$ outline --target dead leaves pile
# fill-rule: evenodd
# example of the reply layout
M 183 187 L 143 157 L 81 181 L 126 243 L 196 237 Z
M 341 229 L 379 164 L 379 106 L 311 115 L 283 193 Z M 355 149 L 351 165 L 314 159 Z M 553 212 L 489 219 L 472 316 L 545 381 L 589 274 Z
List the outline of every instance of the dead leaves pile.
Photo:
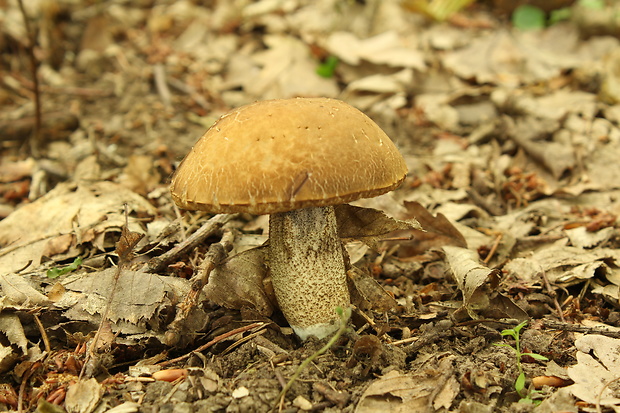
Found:
M 350 256 L 350 285 L 358 312 L 352 322 L 358 333 L 372 332 L 384 346 L 408 352 L 409 361 L 369 368 L 378 378 L 354 398 L 359 412 L 383 411 L 395 399 L 401 411 L 445 411 L 481 400 L 512 399 L 497 369 L 467 365 L 456 352 L 429 355 L 417 347 L 427 340 L 467 333 L 443 322 L 480 323 L 548 316 L 572 326 L 594 329 L 619 324 L 620 276 L 617 217 L 620 212 L 620 79 L 617 27 L 602 15 L 595 30 L 588 18 L 593 12 L 574 6 L 572 21 L 537 32 L 519 32 L 505 26 L 477 5 L 457 23 L 430 23 L 421 16 L 404 12 L 399 1 L 240 1 L 204 5 L 189 1 L 161 2 L 151 8 L 118 3 L 105 8 L 67 2 L 31 2 L 28 12 L 42 24 L 37 52 L 48 111 L 43 123 L 49 142 L 45 159 L 22 159 L 12 153 L 31 128 L 31 84 L 19 71 L 6 70 L 0 92 L 0 142 L 5 143 L 0 161 L 0 333 L 0 372 L 14 371 L 17 380 L 38 388 L 29 394 L 80 412 L 94 411 L 114 382 L 76 381 L 88 342 L 111 301 L 100 349 L 118 358 L 102 364 L 126 361 L 148 348 L 159 354 L 132 378 L 148 377 L 165 356 L 167 329 L 194 285 L 191 280 L 207 253 L 203 247 L 174 250 L 199 232 L 205 217 L 175 212 L 165 182 L 176 162 L 220 112 L 255 100 L 319 95 L 343 99 L 372 115 L 403 149 L 411 172 L 402 189 L 390 195 L 364 202 L 338 210 L 340 232 Z M 277 368 L 286 366 L 286 350 L 262 337 L 270 317 L 278 320 L 264 252 L 265 224 L 261 218 L 237 217 L 217 224 L 203 236 L 214 245 L 224 232 L 234 234 L 230 256 L 216 264 L 183 323 L 184 343 L 227 343 L 227 353 L 249 341 Z M 617 408 L 614 362 L 602 349 L 617 347 L 617 338 L 575 337 L 563 332 L 554 344 L 578 349 L 555 357 L 571 363 L 547 374 L 574 380 L 574 385 L 547 398 L 549 412 L 575 407 L 573 396 L 589 404 Z M 251 381 L 235 387 L 222 384 L 231 377 L 205 369 L 182 377 L 214 406 L 250 406 L 263 391 Z M 26 39 L 17 8 L 11 3 L 0 7 L 2 44 L 19 51 Z M 129 213 L 126 230 L 145 236 L 131 248 L 131 267 L 115 276 L 119 257 L 114 248 L 125 226 L 125 204 Z M 323 384 L 313 387 L 318 399 L 298 398 L 295 406 L 345 405 L 350 398 Z M 0 387 L 0 401 L 16 408 L 24 396 L 10 386 Z M 77 256 L 83 259 L 78 269 L 51 280 L 45 276 L 47 269 L 69 266 Z M 318 76 L 316 67 L 330 57 L 338 60 L 333 76 Z M 490 331 L 482 331 L 463 354 L 476 358 L 478 341 L 483 348 Z M 21 67 L 16 53 L 1 56 L 7 67 Z M 265 323 L 242 331 L 232 328 L 234 323 Z M 536 323 L 531 331 L 544 338 L 546 332 Z M 129 401 L 123 408 L 138 410 L 138 404 Z M 108 286 L 117 284 L 113 297 Z

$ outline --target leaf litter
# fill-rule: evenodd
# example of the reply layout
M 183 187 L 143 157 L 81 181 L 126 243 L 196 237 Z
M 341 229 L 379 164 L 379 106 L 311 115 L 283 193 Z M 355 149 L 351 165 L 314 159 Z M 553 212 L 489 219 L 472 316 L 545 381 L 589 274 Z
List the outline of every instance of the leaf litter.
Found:
M 213 217 L 175 210 L 166 183 L 181 158 L 211 123 L 230 108 L 261 99 L 325 95 L 343 99 L 371 115 L 400 147 L 411 170 L 403 186 L 394 193 L 339 208 L 339 229 L 350 255 L 349 277 L 354 307 L 350 330 L 292 385 L 285 402 L 286 409 L 325 411 L 529 411 L 512 388 L 518 373 L 511 352 L 493 345 L 502 341 L 501 332 L 529 319 L 521 335 L 523 352 L 547 356 L 549 363 L 521 358 L 527 387 L 546 377 L 560 377 L 565 388 L 542 384 L 538 411 L 596 411 L 599 405 L 618 411 L 617 370 L 612 355 L 620 325 L 618 243 L 620 128 L 617 24 L 607 18 L 618 6 L 610 4 L 601 16 L 580 1 L 571 6 L 569 20 L 538 31 L 517 31 L 502 16 L 513 11 L 503 2 L 476 2 L 439 22 L 405 10 L 398 1 L 242 1 L 201 4 L 167 1 L 141 5 L 114 3 L 101 7 L 58 0 L 26 3 L 26 11 L 39 30 L 36 49 L 44 110 L 42 156 L 24 156 L 33 122 L 33 89 L 22 55 L 28 43 L 21 13 L 14 1 L 0 7 L 4 75 L 0 92 L 0 253 L 1 407 L 21 411 L 138 411 L 156 408 L 195 411 L 269 411 L 297 366 L 324 345 L 316 340 L 298 343 L 282 317 L 272 294 L 263 243 L 267 234 L 264 218 L 247 216 Z M 183 372 L 174 383 L 154 379 L 173 369 Z M 318 76 L 316 69 L 331 58 L 332 76 Z

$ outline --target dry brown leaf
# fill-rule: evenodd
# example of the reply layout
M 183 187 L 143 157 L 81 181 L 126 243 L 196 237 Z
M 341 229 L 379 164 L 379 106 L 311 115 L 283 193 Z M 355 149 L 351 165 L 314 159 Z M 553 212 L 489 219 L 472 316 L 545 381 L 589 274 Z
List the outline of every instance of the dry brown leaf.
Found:
M 46 306 L 50 304 L 50 300 L 44 295 L 33 287 L 29 281 L 29 277 L 15 274 L 0 274 L 0 286 L 2 289 L 3 296 L 12 304 L 20 304 L 34 306 Z
M 82 183 L 78 184 L 70 183 L 60 184 L 46 195 L 32 203 L 24 206 L 0 222 L 0 267 L 7 273 L 17 271 L 27 267 L 34 268 L 38 267 L 45 252 L 62 253 L 61 258 L 65 259 L 77 256 L 80 251 L 77 244 L 83 234 L 89 236 L 89 231 L 94 231 L 96 235 L 95 242 L 99 248 L 103 248 L 106 233 L 111 231 L 119 232 L 125 221 L 123 205 L 127 203 L 129 211 L 136 211 L 143 215 L 156 215 L 156 210 L 147 200 L 120 185 L 110 182 L 97 182 L 92 184 Z M 144 232 L 138 220 L 130 217 L 129 223 L 131 231 Z M 67 236 L 75 237 L 75 241 L 67 242 Z M 59 237 L 63 237 L 61 242 L 53 241 Z
M 141 195 L 145 196 L 155 188 L 159 184 L 161 177 L 155 166 L 153 159 L 149 156 L 143 155 L 131 155 L 128 160 L 127 166 L 123 169 L 123 173 L 118 178 L 119 182 L 124 186 Z
M 511 32 L 504 30 L 491 31 L 485 36 L 475 39 L 463 48 L 447 54 L 444 60 L 445 65 L 463 78 L 475 78 L 480 83 L 492 83 L 508 85 L 540 81 L 559 75 L 561 70 L 577 67 L 585 63 L 583 57 L 579 57 L 576 52 L 578 39 L 578 32 L 572 26 L 556 25 L 541 33 L 517 32 Z
M 254 248 L 228 258 L 211 272 L 208 283 L 204 288 L 204 292 L 208 298 L 216 304 L 228 308 L 239 309 L 246 307 L 256 309 L 261 315 L 270 316 L 276 306 L 274 297 L 269 295 L 264 283 L 267 272 L 265 264 L 266 248 Z
M 341 238 L 346 239 L 356 239 L 362 241 L 372 248 L 377 249 L 379 241 L 388 234 L 400 230 L 423 229 L 415 219 L 404 221 L 389 217 L 383 212 L 375 209 L 358 207 L 346 204 L 335 207 L 336 214 L 338 225 L 338 233 Z
M 406 39 L 395 31 L 387 31 L 372 37 L 361 40 L 354 34 L 350 32 L 340 31 L 331 34 L 328 38 L 326 44 L 326 48 L 329 52 L 348 64 L 354 65 L 358 65 L 361 61 L 365 61 L 380 65 L 381 64 L 393 67 L 401 67 L 414 68 L 421 71 L 425 70 L 426 66 L 422 53 L 409 45 L 406 44 Z
M 568 374 L 575 383 L 568 387 L 574 396 L 588 403 L 593 404 L 599 402 L 597 395 L 601 394 L 600 401 L 601 406 L 611 407 L 616 411 L 620 411 L 620 398 L 616 397 L 618 388 L 617 384 L 618 374 L 620 370 L 620 340 L 605 336 L 592 334 L 581 337 L 575 341 L 577 364 L 568 368 Z
M 454 370 L 452 363 L 453 356 L 449 356 L 442 359 L 435 368 L 430 368 L 410 374 L 405 375 L 396 371 L 392 371 L 372 382 L 363 394 L 354 413 L 381 413 L 385 412 L 406 413 L 411 412 L 428 413 L 436 411 L 432 406 L 436 405 L 440 407 L 451 404 L 460 387 L 458 382 L 453 378 Z
M 415 217 L 425 231 L 413 230 L 407 231 L 413 233 L 413 240 L 401 242 L 401 249 L 398 255 L 405 256 L 413 256 L 421 254 L 430 249 L 435 247 L 452 246 L 463 248 L 467 248 L 467 243 L 464 237 L 459 231 L 442 213 L 438 213 L 434 216 L 418 202 L 410 202 L 406 201 L 405 206 L 409 216 Z
M 0 331 L 5 339 L 0 345 L 0 372 L 4 373 L 12 368 L 14 364 L 28 354 L 28 341 L 25 335 L 22 324 L 16 313 L 2 312 L 0 315 Z
M 99 403 L 104 392 L 103 387 L 99 384 L 95 378 L 91 378 L 91 379 L 80 381 L 69 386 L 66 395 L 65 403 L 64 405 L 68 413 L 89 413 L 93 412 Z
M 463 306 L 467 313 L 474 320 L 481 316 L 489 318 L 503 318 L 507 317 L 522 320 L 527 319 L 527 313 L 518 306 L 509 298 L 497 292 L 495 288 L 498 282 L 498 270 L 490 269 L 480 263 L 476 252 L 468 249 L 450 246 L 445 246 L 443 249 L 449 266 L 463 295 Z
M 183 279 L 156 275 L 137 271 L 122 270 L 118 278 L 108 317 L 113 324 L 111 329 L 127 334 L 144 333 L 147 323 L 152 328 L 156 327 L 156 318 L 159 312 L 177 301 L 189 291 L 189 282 Z M 54 304 L 57 308 L 66 309 L 65 314 L 71 320 L 85 320 L 98 323 L 110 297 L 116 269 L 112 268 L 103 271 L 72 276 L 62 281 L 66 291 Z
M 286 98 L 298 96 L 317 96 L 334 97 L 338 95 L 338 89 L 335 78 L 324 78 L 316 74 L 317 60 L 311 56 L 308 45 L 292 36 L 274 35 L 266 35 L 263 39 L 269 49 L 255 54 L 252 59 L 263 69 L 244 73 L 244 88 L 250 96 L 263 99 Z
M 346 273 L 353 283 L 355 290 L 351 295 L 352 303 L 362 310 L 371 309 L 378 311 L 387 311 L 394 308 L 398 305 L 394 297 L 387 293 L 385 289 L 373 278 L 365 272 L 355 267 L 354 267 Z
M 620 273 L 620 252 L 614 249 L 606 248 L 600 248 L 591 250 L 570 246 L 554 244 L 540 249 L 524 258 L 516 258 L 510 261 L 504 268 L 508 272 L 514 274 L 521 280 L 528 282 L 539 282 L 543 271 L 550 283 L 557 283 L 565 285 L 572 285 L 593 277 L 597 275 L 604 275 L 615 278 L 615 274 Z

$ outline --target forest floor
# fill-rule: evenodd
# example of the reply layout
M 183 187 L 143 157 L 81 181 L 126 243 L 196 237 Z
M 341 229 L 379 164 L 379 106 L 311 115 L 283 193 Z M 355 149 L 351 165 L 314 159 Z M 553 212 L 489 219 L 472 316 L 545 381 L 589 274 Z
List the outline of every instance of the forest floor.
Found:
M 0 2 L 0 330 L 0 410 L 55 412 L 380 412 L 580 412 L 620 411 L 620 121 L 620 7 L 611 1 L 545 1 L 547 16 L 562 6 L 565 20 L 527 31 L 510 23 L 517 1 L 479 1 L 438 22 L 414 10 L 415 1 L 378 0 L 84 1 L 24 1 L 29 31 L 17 1 Z M 181 159 L 210 125 L 230 109 L 259 100 L 298 97 L 336 97 L 360 109 L 378 123 L 398 146 L 410 170 L 400 189 L 353 205 L 384 211 L 386 223 L 417 219 L 425 231 L 404 228 L 388 234 L 357 228 L 365 242 L 345 240 L 351 263 L 349 274 L 354 307 L 348 328 L 304 369 L 281 399 L 281 391 L 303 362 L 327 344 L 329 339 L 298 341 L 272 298 L 264 249 L 268 228 L 267 216 L 218 215 L 178 210 L 169 194 L 170 179 Z M 38 90 L 34 85 L 29 51 L 37 64 Z M 201 276 L 209 276 L 205 289 L 191 290 Z M 43 113 L 37 130 L 36 99 Z

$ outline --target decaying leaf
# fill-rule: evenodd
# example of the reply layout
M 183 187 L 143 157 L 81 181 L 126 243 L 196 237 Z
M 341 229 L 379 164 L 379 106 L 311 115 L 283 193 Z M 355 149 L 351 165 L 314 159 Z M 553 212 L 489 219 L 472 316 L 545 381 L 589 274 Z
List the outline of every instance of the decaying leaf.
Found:
M 463 295 L 463 307 L 471 318 L 475 319 L 484 316 L 490 318 L 499 318 L 508 317 L 522 320 L 527 318 L 527 313 L 518 306 L 509 298 L 500 294 L 495 290 L 498 280 L 498 270 L 490 269 L 480 263 L 476 252 L 471 250 L 457 247 L 445 246 L 443 249 L 449 266 Z
M 28 341 L 25 335 L 22 324 L 18 316 L 13 313 L 4 312 L 0 314 L 0 332 L 5 339 L 0 345 L 0 372 L 4 373 L 12 368 L 14 364 L 28 354 Z
M 385 289 L 373 278 L 365 272 L 355 267 L 354 267 L 346 273 L 353 284 L 356 292 L 351 294 L 351 300 L 357 307 L 363 310 L 370 309 L 381 311 L 387 311 L 396 307 L 397 303 L 393 296 L 387 293 Z
M 50 304 L 50 300 L 44 295 L 34 288 L 30 283 L 27 276 L 22 276 L 14 274 L 0 274 L 0 285 L 4 296 L 11 304 L 22 304 L 34 306 L 44 306 Z
M 421 254 L 430 249 L 435 247 L 452 246 L 463 248 L 467 248 L 467 242 L 460 232 L 442 213 L 438 213 L 434 216 L 418 202 L 404 202 L 409 216 L 414 216 L 424 230 L 422 231 L 415 229 L 408 230 L 412 236 L 412 240 L 400 242 L 401 248 L 398 255 L 405 256 L 412 256 Z
M 65 407 L 68 413 L 89 413 L 93 412 L 99 403 L 104 392 L 103 388 L 94 377 L 87 380 L 77 382 L 73 384 L 68 388 L 65 401 Z
M 38 267 L 42 260 L 44 254 L 62 254 L 62 258 L 73 258 L 78 255 L 83 238 L 87 238 L 102 249 L 106 233 L 110 231 L 119 232 L 125 221 L 122 205 L 127 204 L 129 211 L 135 211 L 147 215 L 156 215 L 155 208 L 145 199 L 130 190 L 111 182 L 96 182 L 91 184 L 81 183 L 68 183 L 60 184 L 46 195 L 32 203 L 24 206 L 0 222 L 0 266 L 5 273 L 13 272 L 26 268 Z M 132 231 L 143 232 L 139 223 L 135 218 L 129 217 L 129 226 Z M 62 244 L 54 241 L 60 237 L 64 237 Z M 66 239 L 67 235 L 72 238 L 69 244 Z
M 118 278 L 108 317 L 112 324 L 112 329 L 127 334 L 136 334 L 145 332 L 147 322 L 150 328 L 157 327 L 156 318 L 159 310 L 163 309 L 177 301 L 189 291 L 189 281 L 179 278 L 167 277 L 136 271 L 123 270 Z M 66 291 L 54 304 L 57 308 L 66 309 L 65 314 L 71 320 L 82 320 L 98 323 L 109 299 L 116 271 L 115 267 L 103 271 L 72 276 L 62 281 Z
M 423 71 L 426 67 L 422 54 L 417 50 L 407 45 L 403 39 L 394 31 L 387 31 L 375 36 L 361 40 L 354 33 L 341 31 L 332 33 L 327 40 L 326 47 L 329 52 L 345 62 L 352 65 L 358 65 L 363 60 L 377 64 L 382 64 L 393 67 L 403 67 L 414 68 Z
M 484 286 L 496 272 L 479 263 L 479 260 L 476 252 L 468 249 L 449 246 L 445 246 L 443 249 L 446 255 L 446 259 L 459 287 L 463 294 L 464 305 L 468 310 L 471 316 L 475 317 L 475 308 L 488 305 L 489 298 L 485 291 Z
M 362 241 L 372 248 L 377 249 L 378 245 L 382 238 L 388 234 L 398 230 L 423 229 L 415 219 L 405 221 L 389 217 L 384 212 L 369 208 L 363 208 L 345 204 L 335 207 L 339 236 L 344 239 L 357 239 Z
M 590 404 L 596 404 L 600 393 L 600 405 L 610 407 L 616 411 L 620 411 L 620 383 L 617 379 L 620 368 L 620 340 L 605 336 L 592 334 L 581 337 L 575 341 L 577 364 L 568 368 L 568 374 L 575 383 L 568 387 L 574 396 Z
M 443 407 L 450 406 L 461 387 L 454 376 L 454 368 L 452 364 L 453 356 L 448 356 L 439 361 L 435 367 L 409 374 L 402 374 L 397 371 L 392 371 L 372 382 L 363 394 L 355 412 L 359 413 L 402 412 L 429 412 L 434 411 L 429 406 Z
M 203 290 L 208 298 L 218 305 L 228 308 L 240 309 L 244 307 L 255 308 L 260 314 L 270 316 L 275 306 L 275 298 L 267 292 L 264 281 L 267 274 L 267 269 L 265 265 L 266 248 L 254 248 L 233 256 L 229 258 L 211 272 L 208 283 Z
M 518 275 L 520 279 L 530 282 L 539 280 L 543 271 L 550 283 L 557 283 L 565 285 L 573 285 L 585 279 L 589 279 L 597 275 L 604 275 L 608 278 L 615 278 L 620 272 L 620 252 L 614 249 L 604 248 L 592 249 L 592 250 L 564 245 L 555 244 L 547 247 L 542 248 L 525 258 L 516 258 L 512 260 L 505 266 L 505 270 Z

